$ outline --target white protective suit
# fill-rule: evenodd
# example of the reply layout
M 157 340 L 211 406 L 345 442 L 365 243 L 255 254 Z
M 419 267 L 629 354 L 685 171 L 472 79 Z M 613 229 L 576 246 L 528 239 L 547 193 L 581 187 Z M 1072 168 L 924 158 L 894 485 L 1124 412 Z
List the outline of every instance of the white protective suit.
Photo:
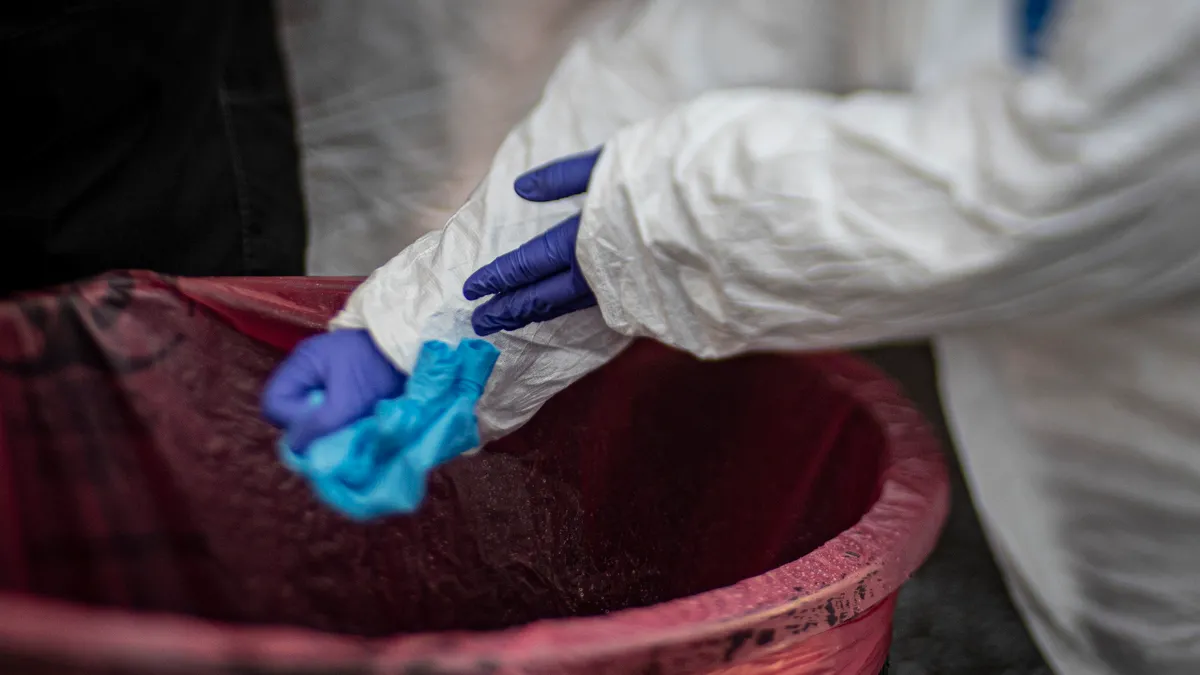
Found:
M 495 438 L 525 423 L 547 398 L 617 354 L 632 336 L 648 336 L 711 359 L 748 351 L 846 347 L 935 335 L 945 401 L 975 499 L 1010 588 L 1044 654 L 1061 675 L 1200 674 L 1200 225 L 1200 3 L 1193 0 L 1077 0 L 1059 7 L 1046 59 L 1026 69 L 1015 59 L 1014 3 L 995 0 L 627 0 L 569 50 L 532 113 L 504 141 L 485 180 L 446 226 L 404 250 L 357 291 L 334 326 L 366 327 L 400 368 L 411 369 L 422 339 L 461 337 L 469 332 L 461 284 L 471 272 L 583 207 L 577 254 L 600 307 L 491 339 L 503 352 L 478 412 L 484 438 Z M 513 177 L 540 163 L 605 144 L 586 198 L 548 205 L 521 202 L 512 192 Z

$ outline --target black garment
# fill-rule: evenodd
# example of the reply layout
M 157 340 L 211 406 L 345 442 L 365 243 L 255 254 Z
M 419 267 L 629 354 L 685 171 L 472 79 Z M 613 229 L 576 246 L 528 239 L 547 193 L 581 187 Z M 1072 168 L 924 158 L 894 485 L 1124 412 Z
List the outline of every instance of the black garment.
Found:
M 293 119 L 271 0 L 11 0 L 0 5 L 0 91 L 4 91 L 0 125 L 0 293 L 69 281 L 114 269 L 146 269 L 179 275 L 294 275 L 303 273 L 306 232 Z

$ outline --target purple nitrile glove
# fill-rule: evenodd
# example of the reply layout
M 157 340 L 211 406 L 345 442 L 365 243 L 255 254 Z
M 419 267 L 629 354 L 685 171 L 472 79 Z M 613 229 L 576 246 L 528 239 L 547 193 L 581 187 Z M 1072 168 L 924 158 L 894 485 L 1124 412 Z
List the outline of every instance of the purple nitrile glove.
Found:
M 407 379 L 378 349 L 366 330 L 339 330 L 305 339 L 274 372 L 263 391 L 262 402 L 264 417 L 276 427 L 285 430 L 287 441 L 293 450 L 301 453 L 314 441 L 371 414 L 379 401 L 397 397 L 403 393 Z M 311 396 L 314 392 L 322 392 L 324 401 L 314 406 Z
M 541 322 L 596 305 L 596 299 L 577 264 L 575 248 L 581 217 L 576 214 L 514 250 L 499 257 L 470 276 L 464 286 L 464 296 L 471 301 L 490 295 L 495 296 L 474 310 L 472 325 L 477 335 L 484 336 L 507 330 L 515 330 L 532 323 Z M 522 198 L 537 202 L 554 201 L 584 193 L 601 150 L 595 150 L 588 153 L 567 157 L 523 174 L 515 182 L 515 190 Z

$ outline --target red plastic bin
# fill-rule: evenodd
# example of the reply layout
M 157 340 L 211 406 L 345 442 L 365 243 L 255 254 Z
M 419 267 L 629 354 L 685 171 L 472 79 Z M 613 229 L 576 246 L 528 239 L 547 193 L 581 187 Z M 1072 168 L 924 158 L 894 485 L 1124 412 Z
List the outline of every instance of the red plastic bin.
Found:
M 758 355 L 708 364 L 652 343 L 637 343 L 616 360 L 555 398 L 522 431 L 436 471 L 420 514 L 365 524 L 349 522 L 316 502 L 304 482 L 278 464 L 272 430 L 257 417 L 261 381 L 292 344 L 321 327 L 358 281 L 345 279 L 172 280 L 146 274 L 121 274 L 0 303 L 0 673 L 328 673 L 878 673 L 886 660 L 895 592 L 931 551 L 948 508 L 948 476 L 934 440 L 916 411 L 880 373 L 851 355 Z

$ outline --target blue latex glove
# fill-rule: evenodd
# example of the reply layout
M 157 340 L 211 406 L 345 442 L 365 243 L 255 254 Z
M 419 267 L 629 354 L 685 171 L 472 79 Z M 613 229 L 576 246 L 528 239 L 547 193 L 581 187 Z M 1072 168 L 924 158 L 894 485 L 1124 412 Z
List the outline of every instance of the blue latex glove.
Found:
M 464 296 L 471 301 L 490 295 L 495 296 L 475 309 L 471 325 L 481 337 L 505 330 L 515 330 L 532 323 L 541 322 L 596 305 L 596 299 L 577 264 L 575 247 L 581 218 L 577 213 L 539 236 L 481 268 L 469 277 L 464 286 Z M 584 193 L 601 150 L 596 150 L 585 154 L 571 156 L 525 173 L 515 181 L 515 190 L 522 198 L 537 202 L 554 201 Z
M 326 503 L 352 519 L 363 520 L 383 515 L 414 512 L 424 498 L 427 474 L 437 466 L 481 444 L 475 408 L 500 352 L 483 340 L 465 340 L 455 349 L 442 342 L 425 342 L 403 395 L 379 402 L 372 415 L 314 441 L 305 451 L 298 451 L 283 440 L 279 446 L 284 463 L 307 478 L 318 496 Z M 323 405 L 321 392 L 310 394 L 310 405 Z
M 262 396 L 262 405 L 265 418 L 275 426 L 284 430 L 287 441 L 294 450 L 303 451 L 316 439 L 333 433 L 360 419 L 369 416 L 378 402 L 399 396 L 404 391 L 407 378 L 378 349 L 366 330 L 340 330 L 315 336 L 303 341 L 278 368 L 267 383 Z M 322 394 L 321 405 L 314 407 L 310 396 L 314 391 Z

